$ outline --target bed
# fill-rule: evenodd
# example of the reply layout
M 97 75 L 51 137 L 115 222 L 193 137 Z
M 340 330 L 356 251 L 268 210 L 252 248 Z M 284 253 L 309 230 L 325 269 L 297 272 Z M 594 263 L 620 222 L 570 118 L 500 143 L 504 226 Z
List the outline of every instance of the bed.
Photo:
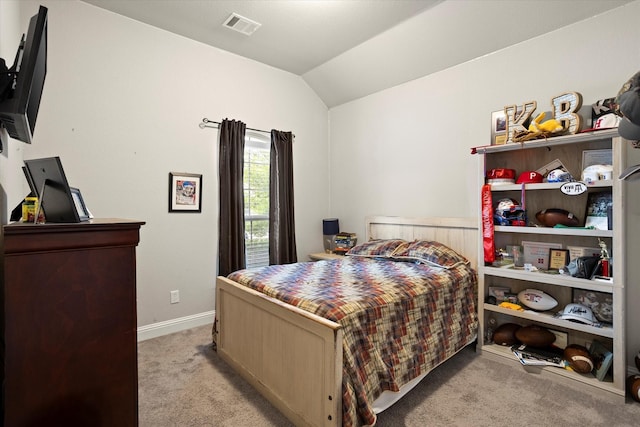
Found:
M 445 250 L 446 257 L 417 263 L 409 256 L 418 252 L 395 252 L 393 258 L 363 251 L 360 256 L 348 256 L 343 260 L 330 260 L 284 266 L 272 266 L 256 271 L 243 271 L 217 278 L 216 311 L 213 339 L 219 355 L 257 389 L 296 425 L 329 426 L 375 424 L 375 414 L 403 395 L 434 368 L 474 341 L 476 337 L 475 289 L 478 245 L 476 220 L 465 218 L 432 218 L 368 217 L 366 221 L 365 241 L 392 243 L 399 239 L 404 240 L 403 250 L 417 240 L 420 246 L 427 240 L 454 250 L 454 256 Z M 379 307 L 359 297 L 364 293 L 371 294 Z M 329 293 L 339 294 L 340 300 L 322 301 Z M 410 278 L 416 283 L 397 282 L 390 276 Z M 394 321 L 382 321 L 383 316 L 390 315 Z M 329 284 L 324 292 L 321 284 Z

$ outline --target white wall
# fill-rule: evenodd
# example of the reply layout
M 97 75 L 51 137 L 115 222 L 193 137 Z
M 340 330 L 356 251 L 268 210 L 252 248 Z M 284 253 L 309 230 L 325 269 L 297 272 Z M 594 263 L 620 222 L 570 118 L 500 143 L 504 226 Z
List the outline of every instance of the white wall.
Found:
M 328 172 L 328 109 L 300 77 L 169 33 L 78 1 L 41 1 L 20 1 L 22 33 L 40 3 L 49 8 L 49 40 L 48 73 L 33 144 L 29 146 L 12 140 L 9 152 L 3 154 L 3 181 L 20 182 L 21 188 L 9 188 L 8 207 L 15 206 L 28 190 L 20 169 L 23 159 L 60 156 L 70 185 L 80 188 L 89 208 L 96 217 L 138 219 L 146 222 L 141 231 L 141 241 L 137 251 L 138 325 L 142 326 L 211 311 L 214 307 L 214 285 L 217 272 L 218 205 L 217 176 L 218 130 L 200 129 L 198 125 L 203 117 L 218 121 L 225 118 L 243 120 L 249 127 L 268 130 L 275 129 L 295 132 L 294 169 L 298 255 L 301 260 L 322 248 L 321 218 L 328 216 L 328 184 L 324 180 Z M 168 175 L 169 171 L 203 173 L 202 214 L 168 213 Z M 2 54 L 12 58 L 18 45 L 14 29 L 4 28 L 6 1 L 2 0 Z M 181 303 L 170 305 L 170 290 L 180 290 Z M 6 47 L 4 35 L 15 37 L 14 43 Z
M 492 111 L 501 110 L 504 106 L 534 100 L 538 103 L 538 112 L 550 110 L 550 98 L 568 91 L 576 91 L 582 94 L 585 104 L 616 95 L 623 83 L 640 68 L 640 27 L 636 24 L 640 12 L 640 0 L 605 14 L 469 62 L 334 108 L 330 110 L 331 215 L 339 217 L 342 227 L 364 235 L 363 218 L 375 214 L 414 216 L 476 216 L 479 209 L 478 157 L 470 154 L 470 147 L 490 144 L 490 117 Z M 640 335 L 632 333 L 640 322 L 640 312 L 634 309 L 634 302 L 640 301 L 639 276 L 634 274 L 628 282 L 628 359 L 640 349 Z M 420 54 L 420 47 L 416 45 L 416 54 Z
M 3 151 L 0 155 L 0 224 L 7 223 L 10 211 L 16 205 L 9 202 L 9 195 L 17 191 L 21 192 L 24 179 L 23 175 L 17 175 L 14 171 L 22 166 L 22 143 L 9 138 L 6 130 L 0 128 L 0 137 L 3 147 Z M 1 1 L 0 6 L 0 57 L 5 59 L 6 65 L 9 69 L 13 64 L 17 48 L 19 45 L 22 32 L 26 32 L 27 23 L 22 27 L 19 23 L 21 19 L 18 3 L 14 1 Z

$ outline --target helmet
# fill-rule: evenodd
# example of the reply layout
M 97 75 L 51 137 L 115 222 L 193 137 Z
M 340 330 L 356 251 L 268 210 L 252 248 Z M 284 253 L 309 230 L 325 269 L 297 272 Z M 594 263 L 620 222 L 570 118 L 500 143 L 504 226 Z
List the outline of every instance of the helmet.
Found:
M 562 169 L 557 169 L 550 171 L 548 175 L 547 176 L 547 181 L 550 182 L 569 182 L 573 181 L 573 179 L 572 175 L 568 172 Z
M 563 311 L 559 313 L 558 318 L 573 321 L 583 323 L 593 326 L 600 326 L 596 319 L 591 309 L 584 305 L 576 303 L 571 303 L 566 305 Z
M 525 171 L 520 174 L 516 182 L 517 184 L 528 183 L 542 183 L 543 181 L 543 176 L 539 173 L 535 171 Z
M 497 225 L 526 226 L 527 221 L 525 210 L 515 201 L 508 198 L 500 199 L 494 211 L 494 224 Z

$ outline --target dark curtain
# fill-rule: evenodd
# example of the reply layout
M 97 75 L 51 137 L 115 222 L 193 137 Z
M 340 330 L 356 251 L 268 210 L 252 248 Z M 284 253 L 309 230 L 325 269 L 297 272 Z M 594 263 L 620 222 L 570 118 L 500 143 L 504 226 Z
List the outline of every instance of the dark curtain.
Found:
M 294 206 L 293 169 L 293 133 L 271 130 L 270 170 L 269 245 L 269 261 L 270 265 L 293 263 L 297 261 L 295 234 Z
M 219 275 L 226 276 L 232 272 L 246 267 L 245 242 L 244 202 L 243 185 L 244 151 L 246 126 L 243 122 L 224 119 L 221 124 L 219 130 L 219 250 Z

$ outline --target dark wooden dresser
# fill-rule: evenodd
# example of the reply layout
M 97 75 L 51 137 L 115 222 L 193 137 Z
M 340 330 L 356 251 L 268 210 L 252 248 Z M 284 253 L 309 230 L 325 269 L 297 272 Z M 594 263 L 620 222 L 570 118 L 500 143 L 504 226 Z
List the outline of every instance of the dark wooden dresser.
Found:
M 3 278 L 1 300 L 3 387 L 2 420 L 6 427 L 36 426 L 136 426 L 138 422 L 137 374 L 136 261 L 135 251 L 139 240 L 140 221 L 113 219 L 96 219 L 78 224 L 11 224 L 3 227 Z

